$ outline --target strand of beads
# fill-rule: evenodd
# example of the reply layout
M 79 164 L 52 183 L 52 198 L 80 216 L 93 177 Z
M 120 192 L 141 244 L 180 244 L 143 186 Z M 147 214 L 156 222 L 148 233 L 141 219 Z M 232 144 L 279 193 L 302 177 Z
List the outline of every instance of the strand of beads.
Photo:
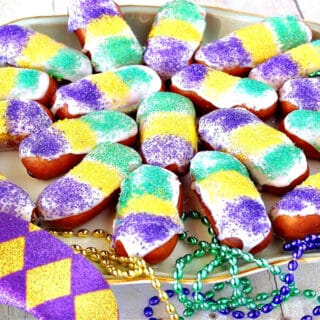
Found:
M 146 276 L 149 278 L 151 285 L 158 293 L 158 299 L 164 303 L 170 320 L 179 320 L 179 316 L 176 311 L 175 306 L 169 301 L 170 293 L 169 293 L 161 288 L 161 283 L 155 275 L 153 268 L 147 265 L 145 261 L 142 258 L 117 256 L 113 248 L 111 249 L 112 235 L 101 229 L 97 229 L 91 232 L 87 229 L 81 229 L 77 231 L 65 231 L 49 230 L 50 233 L 57 237 L 60 236 L 66 238 L 70 238 L 74 237 L 85 238 L 91 236 L 95 238 L 101 238 L 107 241 L 106 250 L 99 250 L 93 247 L 82 248 L 79 244 L 71 245 L 71 246 L 75 252 L 81 254 L 93 262 L 98 264 L 100 266 L 103 273 L 111 275 L 118 278 L 137 278 L 142 276 Z
M 200 241 L 193 236 L 188 236 L 187 231 L 180 235 L 180 239 L 185 241 L 189 244 L 197 247 L 193 252 L 177 259 L 173 276 L 174 280 L 173 289 L 177 295 L 180 302 L 184 305 L 185 309 L 183 313 L 184 317 L 190 317 L 198 310 L 203 310 L 215 312 L 231 316 L 236 319 L 243 319 L 246 317 L 253 319 L 257 318 L 262 314 L 271 312 L 282 303 L 295 296 L 299 295 L 301 292 L 295 285 L 293 273 L 298 267 L 297 259 L 301 257 L 304 251 L 313 249 L 320 248 L 320 235 L 315 245 L 306 244 L 296 247 L 299 241 L 292 243 L 290 248 L 296 249 L 293 253 L 293 259 L 288 264 L 289 273 L 282 273 L 280 268 L 269 264 L 265 259 L 255 258 L 252 254 L 243 252 L 239 249 L 231 248 L 219 244 L 215 236 L 214 231 L 206 217 L 202 217 L 198 212 L 193 211 L 183 214 L 182 219 L 185 220 L 188 218 L 201 220 L 202 224 L 208 228 L 208 233 L 212 237 L 211 243 L 204 241 Z M 238 263 L 239 258 L 248 263 L 254 263 L 259 267 L 267 270 L 277 277 L 284 283 L 279 290 L 275 290 L 270 293 L 260 293 L 253 297 L 249 295 L 252 291 L 252 287 L 249 279 L 245 278 L 239 279 L 238 274 L 239 270 Z M 213 256 L 213 260 L 197 272 L 196 279 L 192 286 L 193 294 L 189 297 L 182 285 L 183 273 L 184 268 L 195 259 L 198 259 L 208 254 Z M 202 293 L 203 288 L 202 281 L 218 267 L 226 263 L 228 266 L 228 270 L 231 276 L 231 280 L 215 284 L 212 290 Z M 228 286 L 232 288 L 231 298 L 223 297 L 214 300 L 217 292 Z M 303 291 L 303 296 L 311 298 L 316 295 L 314 290 L 308 289 Z M 320 315 L 320 305 L 314 308 L 313 315 Z M 149 313 L 145 313 L 146 317 L 153 312 L 150 302 L 147 308 Z M 243 306 L 249 310 L 246 312 L 236 309 Z M 301 320 L 307 320 L 311 319 L 309 315 L 305 315 Z M 148 320 L 153 320 L 157 318 L 151 318 Z M 182 316 L 178 319 L 185 319 Z

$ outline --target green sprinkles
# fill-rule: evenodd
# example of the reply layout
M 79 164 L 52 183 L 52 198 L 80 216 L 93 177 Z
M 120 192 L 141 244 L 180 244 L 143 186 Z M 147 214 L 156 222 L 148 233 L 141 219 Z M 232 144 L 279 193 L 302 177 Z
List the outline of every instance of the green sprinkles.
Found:
M 262 164 L 258 169 L 268 176 L 270 179 L 274 179 L 279 176 L 286 175 L 289 167 L 293 167 L 295 163 L 301 159 L 303 155 L 302 151 L 298 148 L 292 145 L 277 145 L 267 153 L 263 159 Z
M 68 48 L 63 48 L 58 51 L 57 55 L 56 55 L 51 59 L 48 62 L 49 69 L 48 73 L 53 76 L 59 78 L 65 78 L 66 74 L 71 75 L 72 75 L 76 74 L 81 66 L 81 62 L 80 60 L 79 53 L 74 50 L 72 50 Z
M 237 86 L 237 90 L 241 92 L 247 93 L 249 95 L 254 97 L 258 97 L 264 94 L 269 91 L 273 91 L 274 89 L 268 85 L 262 82 L 247 78 L 243 78 L 238 82 Z
M 286 51 L 292 48 L 302 44 L 307 41 L 307 35 L 306 31 L 302 28 L 300 23 L 297 17 L 293 16 L 288 16 L 284 18 L 282 17 L 272 17 L 267 20 L 270 22 L 271 27 L 277 35 L 279 41 L 281 46 L 281 51 Z
M 243 164 L 231 155 L 222 152 L 216 151 L 204 151 L 202 152 L 198 152 L 194 158 L 191 161 L 190 171 L 195 180 L 200 181 L 206 178 L 210 175 L 217 172 L 222 171 L 236 171 L 245 176 L 249 177 L 249 173 Z
M 26 69 L 27 70 L 22 69 L 18 72 L 17 79 L 17 87 L 21 89 L 28 89 L 34 91 L 38 88 L 39 84 L 39 79 L 40 73 L 38 70 Z
M 162 168 L 155 166 L 147 165 L 143 165 L 133 172 L 123 181 L 122 190 L 121 196 L 119 200 L 119 207 L 126 207 L 127 202 L 131 199 L 132 195 L 142 195 L 146 194 L 153 195 L 164 200 L 170 200 L 172 197 L 172 191 L 171 187 L 168 183 L 172 177 L 172 174 Z
M 141 158 L 137 152 L 133 149 L 123 145 L 116 143 L 99 143 L 84 159 L 90 160 L 97 161 L 117 168 L 123 176 L 127 176 L 131 171 L 140 166 L 142 162 Z
M 123 113 L 116 111 L 108 110 L 99 111 L 90 113 L 82 117 L 81 120 L 85 122 L 89 125 L 91 129 L 95 131 L 99 138 L 99 142 L 112 142 L 120 134 L 130 133 L 136 126 L 135 121 L 130 117 Z
M 189 1 L 183 0 L 178 0 L 167 4 L 161 9 L 160 9 L 159 13 L 161 16 L 161 18 L 174 19 L 185 21 L 195 24 L 200 21 L 204 21 L 205 17 L 200 14 L 199 7 L 195 4 Z
M 115 70 L 115 74 L 120 77 L 125 84 L 129 87 L 134 88 L 138 87 L 142 84 L 147 84 L 151 82 L 152 80 L 152 76 L 141 66 L 128 66 Z
M 142 61 L 142 46 L 133 39 L 127 38 L 123 36 L 115 36 L 108 38 L 98 46 L 96 50 L 92 53 L 94 57 L 94 62 L 97 67 L 101 69 L 108 69 L 112 67 L 115 68 L 127 65 L 136 64 L 140 64 Z
M 178 94 L 173 93 L 169 92 L 157 92 L 150 95 L 145 99 L 143 101 L 139 107 L 137 115 L 137 122 L 139 123 L 142 119 L 146 119 L 149 115 L 158 112 L 179 112 L 190 115 L 195 117 L 195 109 L 192 102 L 187 98 Z

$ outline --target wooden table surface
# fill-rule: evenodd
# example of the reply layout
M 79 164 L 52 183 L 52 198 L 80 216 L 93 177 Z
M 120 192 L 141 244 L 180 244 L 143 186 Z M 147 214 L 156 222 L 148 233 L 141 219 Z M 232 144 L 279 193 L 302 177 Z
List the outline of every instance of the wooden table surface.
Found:
M 312 21 L 320 23 L 320 1 L 316 0 L 203 0 L 199 0 L 197 3 L 209 6 L 218 7 L 267 16 L 290 13 L 298 16 L 308 21 Z M 2 24 L 16 19 L 33 16 L 43 16 L 67 14 L 68 0 L 0 0 L 0 23 Z M 144 319 L 142 308 L 147 304 L 147 299 L 155 293 L 149 284 L 138 285 L 111 285 L 118 301 L 120 310 L 120 320 L 133 320 Z M 306 314 L 311 314 L 312 309 L 316 304 L 316 299 L 310 300 L 301 297 L 297 297 L 285 303 L 280 307 L 269 315 L 265 315 L 260 319 L 271 319 L 292 320 L 299 319 Z M 297 286 L 303 290 L 307 288 L 312 288 L 316 290 L 320 293 L 320 280 L 318 276 L 320 269 L 318 263 L 305 263 L 300 266 L 296 276 Z M 263 271 L 249 276 L 254 286 L 254 292 L 270 292 L 275 289 L 281 287 L 281 283 L 267 272 Z M 20 310 L 6 306 L 0 305 L 0 320 L 13 319 L 34 319 L 33 317 Z M 161 0 L 156 1 L 138 0 L 132 1 L 118 0 L 119 5 L 131 4 L 142 5 L 161 5 L 167 1 Z M 231 319 L 231 317 L 215 314 L 201 312 L 191 319 Z M 155 308 L 156 312 L 156 317 L 165 317 L 164 308 L 159 307 Z M 170 284 L 165 284 L 164 287 L 170 288 Z M 182 310 L 178 305 L 178 310 Z

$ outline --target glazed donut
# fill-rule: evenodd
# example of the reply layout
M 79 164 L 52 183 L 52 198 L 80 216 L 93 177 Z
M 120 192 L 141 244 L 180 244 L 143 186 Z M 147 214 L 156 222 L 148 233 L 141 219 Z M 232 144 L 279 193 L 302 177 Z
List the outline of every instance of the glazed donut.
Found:
M 285 195 L 274 205 L 270 212 L 270 217 L 272 221 L 274 232 L 280 237 L 286 240 L 301 239 L 305 238 L 308 234 L 319 234 L 320 230 L 320 173 L 311 175 L 301 184 L 296 187 Z
M 0 70 L 0 100 L 11 99 L 15 98 L 18 99 L 31 100 L 35 100 L 44 105 L 49 105 L 57 87 L 55 80 L 46 73 L 38 70 L 31 69 L 27 69 L 11 67 L 2 67 Z
M 156 165 L 167 169 L 179 174 L 184 174 L 188 169 L 190 160 L 194 155 L 197 150 L 197 143 L 196 118 L 194 107 L 190 100 L 178 94 L 167 92 L 156 92 L 144 99 L 139 107 L 137 114 L 137 122 L 139 126 L 141 154 L 145 162 L 152 165 Z
M 23 140 L 19 147 L 19 155 L 22 162 L 30 175 L 39 179 L 50 179 L 66 172 L 82 160 L 83 157 L 94 148 L 97 144 L 105 142 L 117 142 L 128 145 L 132 145 L 135 141 L 137 133 L 137 126 L 134 120 L 130 117 L 120 112 L 104 110 L 93 112 L 76 119 L 66 119 L 58 121 L 46 129 L 35 133 Z
M 48 109 L 42 105 L 34 101 L 28 100 L 22 101 L 24 100 L 11 99 L 13 100 L 6 100 L 0 101 L 0 150 L 7 149 L 16 149 L 23 139 L 32 133 L 49 127 L 52 123 L 53 117 Z
M 92 73 L 92 67 L 89 59 L 82 53 L 63 44 L 58 42 L 46 35 L 35 31 L 28 27 L 13 24 L 0 26 L 0 52 L 1 62 L 14 66 L 23 68 L 38 69 L 46 72 L 55 78 L 75 81 Z
M 82 224 L 90 219 L 105 208 L 118 192 L 121 182 L 132 171 L 141 165 L 141 159 L 138 153 L 134 150 L 124 145 L 113 143 L 100 143 L 76 166 L 65 175 L 59 178 L 45 188 L 40 194 L 36 202 L 36 213 L 40 220 L 52 226 L 64 229 L 71 229 Z
M 320 40 L 315 40 L 309 43 L 304 44 L 289 50 L 284 53 L 271 58 L 250 71 L 249 78 L 261 81 L 273 87 L 278 90 L 283 85 L 285 81 L 295 78 L 307 77 L 311 73 L 320 70 Z
M 118 68 L 122 66 L 136 64 L 141 64 L 143 49 L 130 27 L 124 19 L 118 5 L 113 0 L 72 0 L 69 9 L 68 30 L 76 33 L 84 52 L 87 52 L 90 57 L 95 70 L 102 72 L 112 69 Z
M 192 1 L 188 0 L 184 1 L 178 0 L 174 0 L 167 3 L 159 9 L 147 39 L 147 43 L 143 58 L 145 63 L 156 71 L 162 79 L 167 80 L 175 73 L 187 65 L 191 63 L 195 50 L 198 48 L 202 39 L 206 24 L 205 18 L 206 14 L 205 10 Z
M 114 226 L 113 244 L 117 253 L 121 256 L 133 256 L 142 257 L 147 263 L 156 264 L 167 258 L 174 249 L 178 239 L 178 234 L 183 232 L 183 226 L 180 217 L 182 207 L 182 200 L 180 190 L 180 183 L 176 175 L 165 169 L 155 166 L 147 165 L 143 165 L 134 171 L 123 181 L 120 194 Z
M 26 191 L 24 191 L 21 187 L 10 181 L 4 176 L 0 172 L 0 212 L 7 212 L 16 217 L 24 220 L 28 222 L 33 221 L 35 206 L 35 204 L 30 197 Z
M 192 182 L 191 186 L 199 198 L 205 213 L 215 230 L 217 237 L 221 243 L 253 253 L 257 253 L 267 247 L 272 238 L 271 223 L 267 214 L 265 206 L 260 194 L 251 180 L 245 167 L 237 159 L 230 155 L 216 151 L 203 151 L 197 153 L 191 161 L 190 172 Z
M 148 67 L 140 65 L 127 66 L 114 70 L 92 75 L 84 78 L 76 82 L 60 87 L 56 92 L 54 104 L 51 110 L 59 119 L 77 117 L 90 112 L 105 109 L 127 112 L 135 111 L 143 98 L 152 93 L 162 89 L 162 84 L 161 80 L 154 70 Z
M 217 108 L 231 108 L 237 106 L 243 107 L 254 113 L 260 118 L 265 119 L 274 114 L 277 106 L 278 96 L 276 91 L 271 87 L 261 82 L 245 78 L 236 77 L 200 64 L 193 64 L 186 67 L 172 77 L 171 82 L 170 90 L 183 95 L 192 100 L 198 110 L 202 113 L 207 113 Z
M 234 108 L 232 109 L 219 109 L 203 116 L 199 120 L 199 126 L 198 133 L 201 140 L 210 147 L 219 151 L 224 151 L 234 156 L 244 164 L 247 168 L 255 182 L 265 190 L 277 194 L 282 194 L 294 188 L 294 186 L 302 182 L 309 175 L 309 169 L 306 158 L 301 149 L 297 148 L 289 138 L 285 134 L 266 124 L 254 115 L 245 109 L 241 108 Z
M 299 147 L 304 150 L 304 152 L 308 158 L 315 159 L 320 159 L 320 112 L 316 111 L 308 110 L 295 110 L 286 116 L 280 124 L 280 129 L 287 134 L 288 137 Z
M 233 75 L 245 75 L 254 67 L 272 57 L 304 43 L 311 41 L 312 34 L 310 28 L 296 17 L 291 15 L 283 16 L 270 17 L 261 22 L 255 23 L 241 28 L 219 39 L 204 45 L 199 48 L 195 55 L 195 60 L 212 68 L 226 72 Z
M 294 110 L 305 110 L 320 111 L 320 78 L 299 78 L 297 79 L 292 79 L 285 82 L 282 86 L 279 91 L 279 100 L 281 108 L 282 115 L 284 116 Z
M 118 308 L 116 299 L 106 280 L 93 264 L 79 254 L 74 253 L 71 248 L 45 231 L 30 223 L 24 221 L 11 215 L 9 211 L 0 213 L 0 304 L 6 304 L 24 310 L 38 319 L 53 320 L 74 320 L 79 319 L 118 320 Z

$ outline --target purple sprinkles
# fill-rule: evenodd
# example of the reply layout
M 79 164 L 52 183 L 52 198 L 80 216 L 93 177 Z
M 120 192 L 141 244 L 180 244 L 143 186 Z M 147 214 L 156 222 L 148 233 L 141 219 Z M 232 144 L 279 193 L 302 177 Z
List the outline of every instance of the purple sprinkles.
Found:
M 275 206 L 275 210 L 298 211 L 300 211 L 307 207 L 311 203 L 319 213 L 320 211 L 320 190 L 312 187 L 298 187 L 291 191 L 286 194 Z
M 69 31 L 74 31 L 80 28 L 85 28 L 92 20 L 97 19 L 105 15 L 108 16 L 121 16 L 115 4 L 112 0 L 73 0 L 69 9 L 69 13 L 68 28 Z
M 57 180 L 45 188 L 40 195 L 37 202 L 37 206 L 41 209 L 41 212 L 45 215 L 44 220 L 54 220 L 59 218 L 63 218 L 67 216 L 79 214 L 92 208 L 94 203 L 95 206 L 102 200 L 97 191 L 93 190 L 91 186 L 86 183 L 82 183 L 73 179 L 75 178 L 65 176 Z
M 15 61 L 16 57 L 20 55 L 22 51 L 28 42 L 31 35 L 34 34 L 34 31 L 28 28 L 16 25 L 5 25 L 0 27 L 0 61 L 6 62 L 10 64 L 15 65 Z
M 9 134 L 14 135 L 27 135 L 32 132 L 40 130 L 48 127 L 52 124 L 52 120 L 50 119 L 48 115 L 38 103 L 33 101 L 28 101 L 12 100 L 8 103 L 6 117 L 7 115 L 8 130 Z
M 187 65 L 193 54 L 193 50 L 183 41 L 171 38 L 161 37 L 155 37 L 148 40 L 148 44 L 146 49 L 144 53 L 144 62 L 149 66 L 155 70 L 162 78 L 167 79 Z
M 188 163 L 194 155 L 194 151 L 190 143 L 182 138 L 177 136 L 171 135 L 157 135 L 147 140 L 141 145 L 141 149 L 143 156 L 148 164 L 165 167 L 171 164 L 177 163 L 179 165 L 184 165 Z
M 237 66 L 244 67 L 251 67 L 252 61 L 249 53 L 245 50 L 243 46 L 242 41 L 233 36 L 223 38 L 208 44 L 199 49 L 199 50 L 196 54 L 196 60 L 198 61 L 202 60 L 206 62 L 207 65 L 213 68 L 220 70 L 227 68 L 229 69 Z M 203 55 L 203 58 L 200 59 L 199 55 Z
M 118 218 L 117 223 L 114 234 L 114 239 L 116 239 L 120 236 L 127 237 L 128 234 L 138 236 L 139 240 L 142 246 L 145 244 L 149 247 L 151 243 L 152 244 L 159 241 L 163 241 L 168 239 L 168 237 L 174 233 L 178 233 L 183 231 L 180 226 L 173 222 L 171 218 L 145 213 L 136 213 L 127 215 L 125 218 Z
M 258 235 L 260 234 L 265 235 L 270 232 L 270 222 L 266 213 L 265 207 L 255 200 L 244 196 L 238 198 L 236 202 L 226 203 L 224 219 L 224 221 L 221 226 L 222 231 L 225 228 L 230 231 L 230 225 L 235 225 L 235 229 L 234 232 L 237 233 L 238 228 L 244 229 L 248 234 Z

